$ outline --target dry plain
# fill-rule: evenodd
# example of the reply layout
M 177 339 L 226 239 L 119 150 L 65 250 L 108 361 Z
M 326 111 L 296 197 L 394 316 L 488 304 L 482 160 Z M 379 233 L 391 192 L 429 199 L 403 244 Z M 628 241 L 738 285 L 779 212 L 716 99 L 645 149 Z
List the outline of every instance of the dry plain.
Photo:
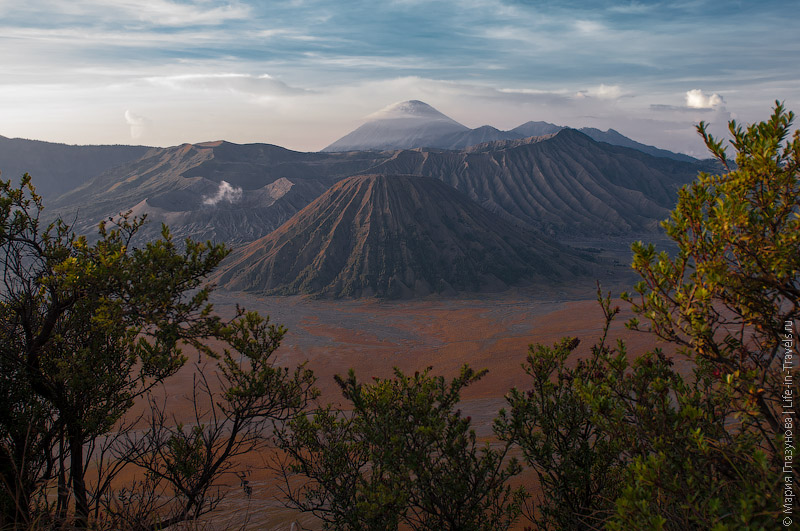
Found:
M 400 301 L 356 300 L 318 300 L 305 297 L 264 297 L 243 293 L 216 291 L 213 296 L 216 311 L 224 316 L 232 315 L 237 304 L 270 316 L 271 322 L 284 325 L 289 330 L 276 355 L 277 364 L 290 367 L 306 362 L 316 375 L 322 403 L 338 402 L 341 398 L 332 376 L 354 369 L 361 380 L 368 381 L 375 377 L 391 377 L 394 366 L 408 373 L 431 366 L 433 373 L 454 377 L 462 364 L 490 371 L 483 379 L 466 390 L 463 395 L 462 412 L 471 416 L 480 439 L 491 439 L 491 421 L 505 404 L 504 396 L 513 386 L 524 388 L 529 384 L 522 367 L 529 345 L 535 343 L 551 344 L 566 336 L 578 337 L 582 341 L 574 360 L 587 355 L 603 326 L 602 312 L 596 300 L 596 285 L 588 283 L 542 289 L 529 288 L 471 296 Z M 281 507 L 277 478 L 268 468 L 274 457 L 270 451 L 243 459 L 237 469 L 246 473 L 253 490 L 252 498 L 245 497 L 236 477 L 231 475 L 224 481 L 231 489 L 217 512 L 203 520 L 206 529 L 290 529 L 293 523 L 312 529 L 318 527 L 313 519 Z M 192 367 L 188 366 L 167 385 L 168 405 L 177 416 L 189 416 L 188 398 L 192 385 Z M 653 338 L 625 330 L 626 304 L 617 300 L 623 311 L 612 327 L 612 339 L 624 336 L 633 354 L 652 348 Z M 623 281 L 615 274 L 616 280 L 603 288 L 616 296 L 630 283 L 630 276 Z M 530 473 L 521 480 L 530 484 Z

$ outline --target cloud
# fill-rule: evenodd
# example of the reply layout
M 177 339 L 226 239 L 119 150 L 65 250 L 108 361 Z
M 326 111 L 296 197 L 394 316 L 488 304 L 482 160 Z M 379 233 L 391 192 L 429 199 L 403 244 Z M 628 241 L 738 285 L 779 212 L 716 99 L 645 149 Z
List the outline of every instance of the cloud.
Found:
M 698 89 L 693 89 L 688 91 L 687 90 L 685 97 L 686 107 L 693 109 L 713 109 L 723 107 L 724 103 L 724 99 L 719 94 L 715 93 L 708 95 L 704 94 L 702 90 Z
M 435 107 L 446 114 L 448 109 L 464 106 L 478 111 L 480 107 L 475 107 L 486 103 L 506 105 L 537 104 L 555 106 L 569 104 L 573 99 L 574 90 L 562 89 L 541 89 L 526 87 L 506 87 L 498 88 L 487 85 L 469 82 L 435 79 L 416 76 L 405 76 L 392 79 L 364 83 L 350 86 L 346 91 L 349 99 L 356 101 L 366 112 L 361 115 L 366 115 L 393 102 L 411 99 L 419 99 Z M 335 92 L 322 93 L 324 98 L 329 94 L 338 98 L 343 91 Z M 366 106 L 375 106 L 371 110 Z
M 575 96 L 580 98 L 589 97 L 608 100 L 613 99 L 617 99 L 623 96 L 623 93 L 621 87 L 617 85 L 609 85 L 601 84 L 601 85 L 584 90 L 579 91 Z
M 661 112 L 676 111 L 686 112 L 691 111 L 698 111 L 707 112 L 712 110 L 710 109 L 693 109 L 686 106 L 682 106 L 666 104 L 650 104 L 649 108 L 653 111 Z
M 251 8 L 236 1 L 224 2 L 205 0 L 198 0 L 187 2 L 175 2 L 167 0 L 148 0 L 144 1 L 132 0 L 78 0 L 68 3 L 60 3 L 55 7 L 61 14 L 102 18 L 109 15 L 115 19 L 136 20 L 156 26 L 168 26 L 177 27 L 197 25 L 210 26 L 221 25 L 232 20 L 246 20 L 251 14 Z
M 259 29 L 247 35 L 247 37 L 251 37 L 265 39 L 285 39 L 301 41 L 320 41 L 325 40 L 320 37 L 303 33 L 296 30 L 284 28 L 278 28 L 274 29 Z
M 304 94 L 311 92 L 305 89 L 291 86 L 267 74 L 258 75 L 227 73 L 220 74 L 196 74 L 153 77 L 146 78 L 145 81 L 153 85 L 179 90 L 192 89 L 210 91 L 220 91 L 244 94 L 252 96 L 283 96 Z
M 669 111 L 690 112 L 694 113 L 698 112 L 705 113 L 711 112 L 722 113 L 727 113 L 724 99 L 719 93 L 706 94 L 700 89 L 693 89 L 686 92 L 684 96 L 685 100 L 685 105 L 659 104 L 650 104 L 650 110 L 655 111 Z
M 610 12 L 628 15 L 633 14 L 642 14 L 650 12 L 658 8 L 654 5 L 643 4 L 636 2 L 631 2 L 626 5 L 613 5 L 606 8 Z
M 150 121 L 150 120 L 127 109 L 124 114 L 126 122 L 130 127 L 130 134 L 132 139 L 138 139 L 143 136 Z
M 241 199 L 243 191 L 242 188 L 230 185 L 228 182 L 224 180 L 220 182 L 219 188 L 215 195 L 208 197 L 203 197 L 203 205 L 214 206 L 221 202 L 227 202 L 232 204 L 237 202 Z
M 574 24 L 575 29 L 582 34 L 593 36 L 600 36 L 608 34 L 609 31 L 607 27 L 597 21 L 585 20 L 577 20 Z

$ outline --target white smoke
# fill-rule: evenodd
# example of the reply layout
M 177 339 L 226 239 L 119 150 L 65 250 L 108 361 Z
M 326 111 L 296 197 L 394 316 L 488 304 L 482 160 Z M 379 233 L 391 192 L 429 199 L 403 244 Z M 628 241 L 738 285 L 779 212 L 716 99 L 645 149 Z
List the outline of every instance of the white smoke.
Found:
M 131 139 L 138 139 L 142 137 L 146 130 L 149 120 L 145 117 L 137 114 L 127 109 L 124 114 L 125 119 L 130 128 Z
M 214 206 L 221 202 L 225 201 L 232 204 L 239 201 L 241 199 L 243 191 L 241 187 L 234 187 L 224 180 L 220 182 L 219 188 L 215 195 L 203 198 L 203 204 L 205 205 Z

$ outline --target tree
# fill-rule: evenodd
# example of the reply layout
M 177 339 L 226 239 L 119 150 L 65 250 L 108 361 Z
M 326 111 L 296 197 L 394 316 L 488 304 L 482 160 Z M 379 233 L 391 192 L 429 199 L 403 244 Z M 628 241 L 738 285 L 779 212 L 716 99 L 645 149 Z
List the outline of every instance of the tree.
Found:
M 143 221 L 123 216 L 113 222 L 100 224 L 98 241 L 93 244 L 73 233 L 60 219 L 42 230 L 40 223 L 41 202 L 27 173 L 16 190 L 9 182 L 0 182 L 0 258 L 4 263 L 1 311 L 4 339 L 0 353 L 7 385 L 24 388 L 17 403 L 4 404 L 4 417 L 17 419 L 4 425 L 4 469 L 13 473 L 5 479 L 21 495 L 16 501 L 18 517 L 27 513 L 30 493 L 57 470 L 48 446 L 58 442 L 61 463 L 66 452 L 69 456 L 70 489 L 75 501 L 76 525 L 86 527 L 90 506 L 84 481 L 86 466 L 84 447 L 115 424 L 137 396 L 175 372 L 184 362 L 180 347 L 182 341 L 207 351 L 198 339 L 212 334 L 219 324 L 207 302 L 208 289 L 198 289 L 203 279 L 228 252 L 222 247 L 187 241 L 185 250 L 179 253 L 165 226 L 160 240 L 135 249 L 130 243 Z M 34 414 L 38 437 L 22 436 L 20 421 Z M 40 477 L 30 477 L 31 468 L 26 462 L 33 449 L 47 464 L 38 467 Z M 66 501 L 67 487 L 61 484 L 58 503 L 62 510 Z M 65 471 L 59 470 L 59 479 L 66 480 Z
M 685 470 L 687 463 L 703 466 L 717 474 L 716 490 L 697 500 L 686 499 L 686 491 L 672 493 L 688 510 L 698 510 L 709 519 L 698 524 L 727 525 L 737 517 L 739 522 L 770 522 L 779 507 L 777 485 L 784 462 L 785 415 L 781 410 L 782 396 L 800 392 L 800 385 L 789 371 L 795 364 L 783 345 L 788 331 L 795 330 L 800 310 L 800 132 L 789 138 L 794 115 L 777 102 L 771 119 L 744 128 L 732 121 L 729 128 L 737 168 L 730 170 L 722 143 L 708 134 L 704 122 L 697 127 L 711 153 L 730 171 L 721 175 L 700 174 L 699 179 L 681 191 L 677 206 L 663 226 L 679 248 L 674 257 L 655 252 L 653 245 L 634 244 L 633 267 L 644 279 L 635 288 L 636 296 L 624 295 L 638 316 L 627 323 L 631 329 L 646 331 L 670 343 L 695 364 L 694 378 L 684 390 L 680 376 L 673 378 L 679 414 L 685 416 L 697 409 L 701 412 L 691 434 L 684 430 L 680 435 L 688 438 L 679 448 L 684 454 L 684 463 L 675 463 L 673 456 L 655 451 L 636 460 L 632 469 L 637 482 L 619 503 L 619 520 L 630 522 L 654 505 L 643 501 L 658 487 L 657 477 L 668 471 L 683 468 L 684 477 L 703 483 L 702 472 Z
M 8 392 L 9 400 L 0 403 L 0 467 L 4 524 L 26 527 L 35 519 L 51 518 L 58 527 L 72 514 L 76 528 L 87 528 L 92 514 L 97 521 L 103 501 L 109 493 L 110 477 L 101 477 L 92 489 L 85 482 L 91 454 L 97 450 L 105 458 L 115 453 L 116 461 L 100 463 L 97 473 L 116 474 L 125 463 L 134 463 L 156 474 L 171 462 L 186 460 L 171 473 L 161 473 L 160 479 L 174 482 L 201 450 L 215 457 L 199 478 L 195 476 L 185 506 L 170 516 L 174 522 L 206 511 L 204 493 L 228 465 L 230 458 L 261 440 L 257 431 L 268 420 L 284 418 L 305 405 L 314 377 L 303 369 L 291 375 L 271 364 L 270 357 L 285 332 L 252 313 L 242 311 L 228 324 L 213 314 L 203 280 L 228 253 L 224 246 L 186 240 L 180 250 L 164 226 L 161 239 L 134 248 L 131 242 L 145 220 L 124 215 L 100 224 L 98 238 L 93 244 L 59 220 L 44 228 L 40 226 L 41 201 L 26 173 L 18 189 L 0 181 L 0 259 L 4 264 L 0 306 L 0 390 Z M 164 411 L 155 411 L 148 437 L 125 447 L 124 417 L 134 402 L 185 365 L 182 348 L 188 344 L 205 356 L 218 357 L 204 341 L 211 336 L 231 346 L 222 353 L 220 367 L 225 386 L 224 405 L 218 405 L 207 386 L 212 406 L 221 410 L 222 422 L 208 439 L 206 431 L 169 428 Z M 148 460 L 146 444 L 165 436 L 176 454 Z M 57 485 L 56 507 L 51 507 L 45 492 L 54 481 Z M 196 446 L 201 439 L 211 446 Z
M 633 244 L 633 267 L 642 277 L 633 295 L 623 294 L 636 316 L 626 324 L 632 329 L 651 334 L 673 346 L 687 368 L 677 370 L 672 356 L 656 348 L 632 359 L 622 342 L 606 349 L 605 333 L 587 361 L 568 371 L 558 364 L 575 343 L 563 343 L 554 349 L 536 348 L 537 359 L 529 359 L 533 390 L 528 396 L 517 390 L 509 395 L 511 413 L 503 418 L 510 437 L 521 445 L 534 468 L 545 472 L 542 515 L 567 515 L 563 527 L 581 526 L 580 514 L 569 515 L 575 504 L 564 493 L 578 493 L 583 480 L 592 484 L 580 507 L 599 507 L 613 499 L 615 508 L 600 523 L 610 529 L 756 529 L 773 527 L 784 505 L 780 496 L 784 470 L 793 474 L 795 467 L 784 468 L 785 427 L 795 424 L 781 409 L 782 396 L 796 396 L 800 387 L 788 369 L 794 365 L 783 340 L 794 337 L 800 302 L 800 133 L 788 141 L 793 115 L 777 103 L 771 119 L 745 128 L 730 122 L 731 143 L 736 150 L 736 169 L 731 170 L 721 143 L 707 134 L 704 123 L 697 128 L 711 151 L 729 171 L 721 175 L 700 174 L 697 181 L 683 188 L 671 218 L 662 224 L 678 248 L 674 256 L 656 252 L 654 245 Z M 602 472 L 607 465 L 619 466 L 620 484 L 604 482 Z M 608 298 L 602 299 L 607 328 L 614 315 Z M 552 441 L 565 443 L 555 447 L 559 460 L 554 464 L 546 454 Z M 577 424 L 589 437 L 568 438 Z M 564 415 L 573 409 L 579 413 L 576 418 Z M 546 377 L 551 370 L 557 384 Z
M 419 530 L 459 529 L 466 530 L 507 529 L 516 518 L 523 494 L 507 485 L 507 480 L 519 472 L 517 461 L 507 459 L 508 444 L 495 448 L 478 445 L 469 417 L 464 418 L 456 408 L 462 389 L 485 375 L 464 365 L 460 374 L 448 384 L 443 377 L 431 377 L 428 370 L 408 376 L 396 369 L 394 379 L 377 379 L 370 385 L 360 383 L 352 370 L 346 378 L 335 378 L 353 411 L 337 410 L 330 405 L 311 414 L 298 417 L 279 435 L 280 445 L 289 458 L 283 467 L 286 479 L 286 493 L 289 505 L 318 516 L 326 529 L 396 529 L 402 525 Z
M 514 388 L 507 395 L 509 410 L 501 410 L 494 426 L 495 433 L 503 440 L 515 443 L 521 447 L 526 464 L 535 471 L 539 487 L 526 514 L 539 530 L 589 529 L 599 527 L 612 513 L 624 466 L 622 442 L 597 426 L 592 408 L 576 389 L 576 382 L 598 378 L 614 348 L 608 345 L 608 329 L 619 308 L 611 308 L 609 299 L 602 299 L 598 290 L 598 298 L 607 320 L 600 341 L 593 346 L 587 359 L 579 359 L 574 368 L 567 365 L 580 344 L 578 338 L 565 338 L 553 346 L 531 345 L 523 369 L 532 378 L 531 388 L 526 391 Z
M 139 483 L 139 488 L 128 487 L 121 499 L 118 492 L 107 498 L 106 506 L 114 528 L 153 530 L 166 528 L 184 520 L 194 519 L 213 510 L 222 499 L 222 495 L 213 489 L 219 477 L 234 470 L 233 458 L 266 448 L 275 422 L 284 422 L 294 417 L 318 393 L 313 386 L 315 379 L 311 371 L 301 366 L 292 371 L 287 368 L 274 366 L 273 354 L 280 344 L 286 329 L 273 325 L 256 313 L 240 310 L 234 320 L 220 332 L 230 348 L 224 348 L 216 366 L 220 389 L 214 391 L 203 368 L 197 370 L 192 399 L 194 422 L 189 426 L 179 423 L 172 425 L 163 406 L 152 400 L 149 427 L 141 433 L 129 432 L 117 449 L 118 460 L 134 465 L 145 474 L 145 480 Z
M 694 359 L 710 363 L 731 381 L 738 412 L 764 435 L 763 444 L 775 452 L 773 435 L 781 431 L 780 396 L 783 382 L 782 349 L 786 323 L 794 323 L 800 314 L 800 216 L 800 185 L 798 181 L 800 158 L 800 137 L 796 130 L 792 140 L 787 142 L 794 115 L 777 102 L 770 120 L 743 128 L 734 121 L 730 123 L 731 143 L 736 150 L 736 169 L 725 174 L 713 176 L 704 173 L 692 184 L 681 191 L 677 206 L 663 226 L 679 248 L 674 259 L 663 252 L 657 255 L 652 245 L 635 244 L 633 268 L 644 278 L 636 287 L 637 298 L 627 297 L 634 311 L 647 321 L 642 326 L 636 318 L 630 324 L 631 328 L 645 330 L 680 347 L 682 352 Z M 721 143 L 706 132 L 706 125 L 702 123 L 697 127 L 712 154 L 728 167 L 726 153 Z

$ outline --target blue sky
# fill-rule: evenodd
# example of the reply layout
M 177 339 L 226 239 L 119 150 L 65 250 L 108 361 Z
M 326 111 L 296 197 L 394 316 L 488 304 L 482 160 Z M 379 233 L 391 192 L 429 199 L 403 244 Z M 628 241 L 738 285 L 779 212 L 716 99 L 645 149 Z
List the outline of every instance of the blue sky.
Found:
M 793 25 L 800 17 L 798 1 L 725 2 L 700 0 L 656 2 L 493 0 L 359 1 L 288 0 L 282 2 L 142 0 L 0 1 L 0 135 L 74 143 L 134 143 L 164 145 L 219 139 L 241 142 L 269 142 L 300 150 L 318 150 L 359 125 L 365 116 L 395 101 L 421 99 L 471 128 L 486 124 L 509 129 L 529 120 L 544 120 L 563 125 L 614 128 L 635 139 L 678 151 L 703 154 L 692 125 L 703 119 L 721 127 L 732 117 L 747 122 L 765 118 L 776 98 L 800 112 L 800 34 Z

